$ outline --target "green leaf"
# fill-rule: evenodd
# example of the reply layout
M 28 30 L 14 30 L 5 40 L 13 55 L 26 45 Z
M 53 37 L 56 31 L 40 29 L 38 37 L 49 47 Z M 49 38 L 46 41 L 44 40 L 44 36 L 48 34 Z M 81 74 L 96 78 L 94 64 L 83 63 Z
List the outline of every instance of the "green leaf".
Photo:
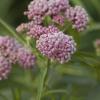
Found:
M 44 26 L 47 26 L 51 24 L 52 22 L 52 20 L 50 16 L 46 16 L 43 21 Z
M 87 100 L 100 100 L 100 86 L 98 85 L 97 87 L 92 90 L 92 91 L 88 93 L 88 96 L 84 99 Z
M 0 26 L 4 28 L 8 33 L 9 34 L 12 36 L 13 36 L 22 43 L 25 44 L 25 43 L 20 36 L 18 36 L 16 32 L 6 23 L 0 18 Z

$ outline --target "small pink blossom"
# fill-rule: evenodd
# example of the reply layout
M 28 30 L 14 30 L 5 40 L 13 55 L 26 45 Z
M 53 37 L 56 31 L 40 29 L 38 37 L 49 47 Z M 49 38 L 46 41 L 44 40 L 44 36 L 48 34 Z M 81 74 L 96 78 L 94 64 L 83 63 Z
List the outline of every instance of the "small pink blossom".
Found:
M 41 24 L 43 20 L 45 17 L 46 16 L 52 16 L 62 12 L 63 11 L 67 10 L 65 9 L 69 7 L 69 0 L 34 0 L 32 1 L 31 1 L 28 7 L 28 11 L 25 11 L 24 14 L 28 16 L 29 20 L 33 20 L 35 23 L 36 24 Z
M 53 21 L 58 24 L 63 25 L 64 25 L 64 23 L 65 19 L 63 15 L 55 15 L 57 16 L 53 16 Z

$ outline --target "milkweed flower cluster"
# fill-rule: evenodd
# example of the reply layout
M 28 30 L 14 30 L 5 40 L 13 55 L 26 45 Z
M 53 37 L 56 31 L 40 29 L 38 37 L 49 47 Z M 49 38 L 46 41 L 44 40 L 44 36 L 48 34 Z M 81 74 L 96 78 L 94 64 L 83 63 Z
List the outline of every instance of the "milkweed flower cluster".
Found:
M 66 9 L 65 14 L 65 16 L 68 20 L 72 22 L 73 26 L 73 28 L 77 29 L 79 31 L 83 31 L 86 27 L 88 23 L 89 19 L 88 20 L 88 15 L 84 8 L 83 8 L 80 6 L 76 6 L 74 7 L 69 7 L 69 9 Z
M 41 35 L 50 33 L 55 32 L 59 32 L 60 30 L 56 27 L 54 25 L 50 25 L 47 27 L 40 25 L 34 24 L 33 20 L 32 22 L 26 23 L 24 23 L 19 26 L 18 26 L 16 30 L 18 31 L 16 32 L 22 32 L 26 31 L 26 33 L 28 36 L 32 38 L 39 39 L 39 38 Z
M 7 79 L 7 77 L 11 71 L 11 63 L 4 57 L 0 55 L 0 80 L 5 79 Z
M 15 63 L 17 59 L 17 57 L 18 50 L 21 46 L 15 39 L 11 38 L 8 36 L 0 36 L 0 54 L 5 57 L 10 61 L 8 62 Z
M 73 7 L 69 4 L 69 0 L 33 0 L 33 2 L 32 0 L 28 6 L 28 10 L 23 13 L 26 15 L 27 15 L 30 21 L 27 23 L 23 23 L 16 28 L 17 32 L 23 32 L 23 31 L 27 33 L 27 35 L 33 38 L 39 39 L 37 38 L 41 37 L 39 36 L 45 33 L 44 30 L 46 30 L 48 27 L 49 26 L 45 27 L 43 23 L 43 22 L 46 16 L 49 16 L 51 18 L 52 22 L 54 22 L 61 25 L 64 25 L 64 23 L 66 20 L 71 22 L 72 24 L 72 28 L 77 29 L 77 31 L 84 31 L 87 26 L 87 25 L 89 21 L 88 15 L 85 9 L 80 6 L 77 6 Z
M 38 39 L 41 35 L 45 33 L 45 30 L 46 28 L 40 25 L 33 25 L 32 28 L 30 27 L 27 33 L 27 35 L 31 37 L 31 38 L 35 38 Z
M 59 62 L 62 63 L 67 62 L 71 59 L 72 53 L 73 55 L 76 50 L 76 44 L 72 36 L 65 35 L 58 27 L 55 23 L 56 23 L 62 26 L 66 23 L 64 22 L 70 21 L 72 24 L 72 28 L 74 28 L 78 30 L 79 31 L 83 31 L 86 27 L 88 23 L 88 15 L 84 8 L 80 7 L 82 6 L 77 6 L 73 7 L 69 4 L 69 0 L 32 0 L 28 6 L 28 10 L 23 13 L 28 16 L 29 21 L 28 23 L 24 23 L 19 26 L 18 26 L 16 30 L 21 33 L 24 32 L 30 37 L 33 39 L 35 38 L 36 40 L 36 47 L 42 54 L 46 56 L 50 59 L 54 59 Z M 45 19 L 48 15 L 50 19 L 51 17 L 51 23 L 46 26 L 45 25 L 44 23 Z
M 71 59 L 71 55 L 76 51 L 76 44 L 72 37 L 67 35 L 64 35 L 63 32 L 57 32 L 59 33 L 55 33 L 40 35 L 42 36 L 38 39 L 40 40 L 37 40 L 37 47 L 38 49 L 41 53 L 49 58 L 54 60 L 54 59 L 60 62 L 61 63 L 67 62 Z
M 20 48 L 19 47 L 17 56 L 18 60 L 18 64 L 25 68 L 25 69 L 30 68 L 32 68 L 33 65 L 35 65 L 36 58 L 31 51 L 26 49 L 27 48 Z
M 52 16 L 55 15 L 60 12 L 63 11 L 69 7 L 69 0 L 34 0 L 29 4 L 28 9 L 29 10 L 23 13 L 29 17 L 27 18 L 34 20 L 36 23 L 37 21 L 37 25 L 38 24 L 42 23 L 42 21 L 46 15 Z
M 23 46 L 13 38 L 12 38 L 8 36 L 0 36 L 0 79 L 4 79 L 7 78 L 7 77 L 11 70 L 11 65 L 18 63 L 19 65 L 25 68 L 31 68 L 35 63 L 35 57 L 32 53 L 31 51 L 25 50 L 27 49 Z

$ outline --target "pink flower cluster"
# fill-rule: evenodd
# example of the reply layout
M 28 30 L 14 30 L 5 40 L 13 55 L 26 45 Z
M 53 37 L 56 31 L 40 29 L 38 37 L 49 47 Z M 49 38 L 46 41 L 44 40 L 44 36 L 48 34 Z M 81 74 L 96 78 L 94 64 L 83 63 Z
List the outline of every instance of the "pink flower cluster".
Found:
M 37 45 L 37 49 L 44 55 L 51 59 L 59 61 L 61 63 L 67 62 L 71 59 L 71 55 L 76 51 L 76 44 L 72 37 L 67 35 L 63 35 L 65 34 L 63 32 L 59 32 L 57 33 L 45 34 L 40 36 L 39 40 L 37 40 L 37 44 L 35 45 Z
M 48 15 L 51 16 L 55 15 L 62 11 L 63 11 L 69 7 L 69 0 L 34 0 L 29 4 L 28 9 L 29 10 L 23 13 L 28 16 L 29 19 L 33 20 L 38 24 L 42 23 L 42 21 L 44 18 L 44 17 Z
M 46 28 L 40 25 L 33 25 L 32 28 L 30 27 L 27 33 L 27 35 L 33 38 L 34 38 L 38 39 L 41 35 L 45 33 Z
M 9 74 L 11 70 L 11 65 L 8 60 L 4 57 L 0 55 L 0 80 L 5 79 L 7 79 L 7 77 Z
M 39 51 L 44 55 L 48 57 L 50 59 L 54 59 L 59 62 L 62 63 L 69 61 L 69 58 L 70 60 L 72 55 L 76 50 L 76 44 L 74 40 L 71 36 L 66 35 L 62 32 L 61 31 L 57 26 L 57 25 L 58 24 L 62 26 L 63 26 L 66 20 L 71 21 L 72 25 L 72 27 L 78 30 L 79 31 L 83 31 L 86 27 L 88 23 L 88 15 L 84 8 L 83 8 L 79 6 L 72 7 L 69 3 L 69 0 L 34 0 L 29 4 L 28 9 L 28 11 L 27 11 L 23 14 L 27 15 L 30 21 L 31 22 L 21 24 L 16 30 L 18 31 L 16 32 L 26 32 L 26 33 L 29 37 L 37 39 L 36 40 L 36 46 Z M 43 21 L 46 16 L 48 16 L 50 17 L 52 22 L 49 25 L 45 26 Z M 58 23 L 56 24 L 54 23 Z
M 59 62 L 62 63 L 66 62 L 70 60 L 72 55 L 76 50 L 76 44 L 74 40 L 71 36 L 66 35 L 57 28 L 59 27 L 56 27 L 55 23 L 62 25 L 64 25 L 65 21 L 66 20 L 71 21 L 72 25 L 72 27 L 78 30 L 79 31 L 83 31 L 86 27 L 88 23 L 88 15 L 84 8 L 83 8 L 79 6 L 72 7 L 69 3 L 69 0 L 34 0 L 29 4 L 28 9 L 28 10 L 23 13 L 26 15 L 27 15 L 30 22 L 21 24 L 16 30 L 18 31 L 16 32 L 26 32 L 26 34 L 32 38 L 35 38 L 36 40 L 36 46 L 39 51 L 44 55 L 48 57 L 50 59 L 54 59 Z M 47 26 L 44 25 L 43 21 L 46 16 L 49 16 L 54 23 L 52 25 L 51 23 Z M 26 58 L 25 56 L 24 58 Z M 28 59 L 30 59 L 29 57 Z
M 17 59 L 17 55 L 16 57 L 18 50 L 19 47 L 20 49 L 21 45 L 16 41 L 14 40 L 16 39 L 11 38 L 8 36 L 0 36 L 0 54 L 5 57 L 10 61 L 8 62 L 15 63 Z
M 0 36 L 0 79 L 6 78 L 9 73 L 11 69 L 11 65 L 17 63 L 21 66 L 25 68 L 31 68 L 35 63 L 35 57 L 32 53 L 31 51 L 26 50 L 26 48 L 24 47 L 18 42 L 13 38 L 12 38 L 8 36 Z
M 67 35 L 66 34 L 65 36 L 63 32 L 59 32 L 61 31 L 56 27 L 53 25 L 49 25 L 48 27 L 44 27 L 40 25 L 35 25 L 31 23 L 26 24 L 28 23 L 26 23 L 24 28 L 23 26 L 21 30 L 20 28 L 19 31 L 25 29 L 26 25 L 27 27 L 26 31 L 27 30 L 28 30 L 27 35 L 33 38 L 36 38 L 37 39 L 36 44 L 37 49 L 44 55 L 48 57 L 50 59 L 54 59 L 60 62 L 61 63 L 67 62 L 71 59 L 71 55 L 76 51 L 76 44 L 72 37 Z
M 20 48 L 19 47 L 17 56 L 18 60 L 18 64 L 25 68 L 25 69 L 29 68 L 33 68 L 31 67 L 35 65 L 36 58 L 31 51 L 26 49 L 27 48 Z
M 53 23 L 54 22 L 58 24 L 63 25 L 64 25 L 65 21 L 66 20 L 71 21 L 72 25 L 72 28 L 74 28 L 78 30 L 79 32 L 84 30 L 86 27 L 89 21 L 88 15 L 85 9 L 80 6 L 77 6 L 73 7 L 69 4 L 69 0 L 34 0 L 32 1 L 31 1 L 28 7 L 28 11 L 25 11 L 24 14 L 27 15 L 30 21 L 31 22 L 21 24 L 21 25 L 16 28 L 17 32 L 26 32 L 29 37 L 30 35 L 30 37 L 38 39 L 41 36 L 39 35 L 45 34 L 46 31 L 48 27 L 45 27 L 43 23 L 45 17 L 47 16 L 51 17 Z
M 27 30 L 26 33 L 29 37 L 37 39 L 39 39 L 39 38 L 42 34 L 46 34 L 54 32 L 59 32 L 59 29 L 53 25 L 50 25 L 47 27 L 40 25 L 34 24 L 34 22 L 32 21 L 28 23 L 24 23 L 19 26 L 18 26 L 16 30 L 18 31 L 16 32 L 22 32 L 26 30 Z
M 66 9 L 65 16 L 69 21 L 72 21 L 73 27 L 74 28 L 78 30 L 79 31 L 83 31 L 86 27 L 88 23 L 89 19 L 88 20 L 88 15 L 84 8 L 83 8 L 79 6 L 74 6 L 76 7 L 71 7 L 68 9 Z

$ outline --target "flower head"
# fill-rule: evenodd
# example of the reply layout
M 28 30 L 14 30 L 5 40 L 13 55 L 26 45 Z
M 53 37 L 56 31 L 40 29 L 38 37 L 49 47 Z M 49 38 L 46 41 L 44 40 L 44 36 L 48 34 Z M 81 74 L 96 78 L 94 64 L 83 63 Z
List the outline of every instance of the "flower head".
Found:
M 22 66 L 20 67 L 26 68 L 24 69 L 31 68 L 34 66 L 36 59 L 34 55 L 33 55 L 31 51 L 27 50 L 24 48 L 19 48 L 17 56 L 18 58 L 18 64 Z
M 53 25 L 48 25 L 50 26 L 46 27 L 45 32 L 45 34 L 50 34 L 48 33 L 52 34 L 50 33 L 56 33 L 60 31 L 57 27 Z
M 36 25 L 37 24 L 41 24 L 43 20 L 45 17 L 46 16 L 52 16 L 62 12 L 63 11 L 67 8 L 69 7 L 69 0 L 34 0 L 29 4 L 28 9 L 29 10 L 23 13 L 28 16 L 29 19 L 34 21 Z
M 43 34 L 45 34 L 46 27 L 44 27 L 40 25 L 33 25 L 33 27 L 30 27 L 28 33 L 27 31 L 27 35 L 33 38 L 39 39 L 38 38 Z
M 49 10 L 48 8 L 48 13 L 52 15 L 58 15 L 56 14 L 60 13 L 65 10 L 69 7 L 69 0 L 48 0 L 48 6 Z
M 54 59 L 60 62 L 61 63 L 68 62 L 70 60 L 71 56 L 76 50 L 76 44 L 72 37 L 67 35 L 65 35 L 61 32 L 59 32 L 57 33 L 45 34 L 40 36 L 39 40 L 37 40 L 37 42 L 36 46 L 39 51 L 44 55 L 48 57 L 50 59 Z
M 67 20 L 72 21 L 73 27 L 74 28 L 75 28 L 79 31 L 83 31 L 86 27 L 88 23 L 89 19 L 88 20 L 88 15 L 84 8 L 83 8 L 80 6 L 76 6 L 74 7 L 70 7 L 70 8 L 66 10 L 65 15 L 67 19 Z
M 7 79 L 8 76 L 11 71 L 11 65 L 7 59 L 2 56 L 0 56 L 0 80 L 5 79 Z
M 55 33 L 53 32 L 59 32 L 59 29 L 53 25 L 50 25 L 46 27 L 41 25 L 34 24 L 34 21 L 30 21 L 29 23 L 24 23 L 19 26 L 18 26 L 16 30 L 19 32 L 27 31 L 26 32 L 26 33 L 29 37 L 37 39 L 39 39 L 40 36 L 44 34 L 53 33 L 51 32 Z
M 15 63 L 16 63 L 17 59 L 17 54 L 18 50 L 21 46 L 22 45 L 15 40 L 15 39 L 8 36 L 0 36 L 0 55 L 4 56 L 5 57 L 10 61 L 8 62 Z
M 23 46 L 13 38 L 12 38 L 8 36 L 0 36 L 0 55 L 1 55 L 7 59 L 11 64 L 14 64 L 18 62 L 21 66 L 25 68 L 29 68 L 34 65 L 35 61 L 35 57 L 30 50 L 25 50 L 27 49 Z
M 21 32 L 26 31 L 26 33 L 29 37 L 37 39 L 41 36 L 39 35 L 41 35 L 45 33 L 44 31 L 47 29 L 41 25 L 38 25 L 33 22 L 35 21 L 31 21 L 27 23 L 24 23 L 18 26 L 16 29 L 17 32 Z
M 38 39 L 39 39 L 40 36 L 44 34 L 54 33 L 55 32 L 59 32 L 59 29 L 53 25 L 47 26 L 49 27 L 44 27 L 41 25 L 33 25 L 33 27 L 30 27 L 29 32 L 28 30 L 27 35 L 33 38 Z
M 48 8 L 48 4 L 47 0 L 34 0 L 32 1 L 31 1 L 28 7 L 28 11 L 24 12 L 25 15 L 27 15 L 29 19 L 32 19 L 36 21 L 35 18 L 37 19 L 38 18 L 42 19 L 40 18 L 47 12 Z

